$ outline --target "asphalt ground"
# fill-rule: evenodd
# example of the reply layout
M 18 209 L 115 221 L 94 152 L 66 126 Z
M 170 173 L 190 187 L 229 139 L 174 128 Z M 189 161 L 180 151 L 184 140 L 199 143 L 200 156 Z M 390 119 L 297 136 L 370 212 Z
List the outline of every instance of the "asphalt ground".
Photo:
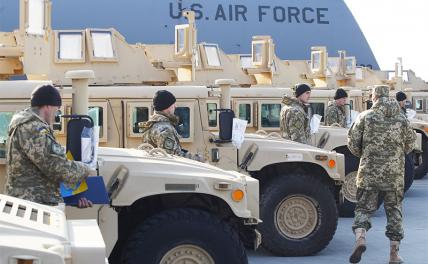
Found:
M 423 180 L 415 180 L 411 188 L 406 194 L 403 205 L 405 237 L 400 248 L 400 254 L 404 259 L 406 264 L 428 264 L 428 174 Z M 306 264 L 338 264 L 349 263 L 349 256 L 352 250 L 355 239 L 351 229 L 353 219 L 349 218 L 340 218 L 335 236 L 327 247 L 315 256 L 301 257 L 276 257 L 261 249 L 256 252 L 250 251 L 248 253 L 250 264 L 277 264 L 281 263 Z M 372 220 L 372 228 L 367 235 L 367 249 L 360 263 L 365 264 L 379 264 L 388 263 L 389 255 L 389 241 L 385 236 L 386 217 L 383 207 L 377 211 Z

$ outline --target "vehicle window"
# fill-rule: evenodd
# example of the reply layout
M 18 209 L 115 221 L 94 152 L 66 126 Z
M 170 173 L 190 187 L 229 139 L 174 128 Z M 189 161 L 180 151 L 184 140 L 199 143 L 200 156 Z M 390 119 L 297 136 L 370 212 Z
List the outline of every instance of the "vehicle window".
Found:
M 263 54 L 262 55 L 264 44 L 262 43 L 254 43 L 253 46 L 253 56 L 252 54 L 253 63 L 260 63 L 262 62 Z
M 184 50 L 185 46 L 185 29 L 183 28 L 178 28 L 176 32 L 176 45 L 177 43 L 176 49 L 176 53 L 180 53 Z
M 350 110 L 353 110 L 354 108 L 354 101 L 352 100 L 351 99 L 349 103 L 350 107 Z
M 219 54 L 218 46 L 215 44 L 205 44 L 204 46 L 205 52 L 207 59 L 208 66 L 220 67 L 221 65 Z
M 104 111 L 102 107 L 95 106 L 93 107 L 89 107 L 88 111 L 88 115 L 93 119 L 94 123 L 95 126 L 99 126 L 100 128 L 99 137 L 102 138 L 103 136 L 103 128 L 104 124 L 103 115 L 103 111 Z
M 177 131 L 179 135 L 183 138 L 189 138 L 190 136 L 190 108 L 188 107 L 177 107 L 175 111 L 175 116 L 176 114 L 179 118 L 179 124 L 177 128 Z
M 419 99 L 415 100 L 415 110 L 420 111 L 424 110 L 423 109 L 423 101 L 422 99 Z
M 0 158 L 6 158 L 6 143 L 8 135 L 8 127 L 14 113 L 15 112 L 0 112 Z
M 217 127 L 218 120 L 217 119 L 217 111 L 215 111 L 217 108 L 217 103 L 207 103 L 208 117 L 208 121 L 209 127 Z
M 311 115 L 317 114 L 321 116 L 322 116 L 321 122 L 325 121 L 324 120 L 325 110 L 325 104 L 323 103 L 310 103 L 311 113 Z
M 251 116 L 252 116 L 251 109 L 251 104 L 250 104 L 244 103 L 246 104 L 239 104 L 239 110 L 238 108 L 239 115 L 239 119 L 246 120 L 247 120 L 248 124 L 250 124 L 252 119 Z
M 149 120 L 149 108 L 147 107 L 134 107 L 132 111 L 131 122 L 133 130 L 133 133 L 141 133 L 139 125 L 140 122 L 145 122 Z
M 270 128 L 275 127 L 279 127 L 280 125 L 280 120 L 281 104 L 261 104 L 261 126 L 264 127 L 268 127 Z

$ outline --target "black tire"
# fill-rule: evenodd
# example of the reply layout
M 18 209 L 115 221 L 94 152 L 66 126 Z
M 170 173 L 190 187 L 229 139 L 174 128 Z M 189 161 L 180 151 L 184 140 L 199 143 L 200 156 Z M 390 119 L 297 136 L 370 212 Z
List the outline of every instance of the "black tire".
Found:
M 405 156 L 405 169 L 404 188 L 404 192 L 407 192 L 410 188 L 412 185 L 414 178 L 415 174 L 414 157 L 414 153 L 409 153 L 409 154 Z
M 359 171 L 358 170 L 359 164 L 360 159 L 352 154 L 347 147 L 342 147 L 338 149 L 337 150 L 338 153 L 344 154 L 345 158 L 345 175 L 350 175 L 350 173 Z M 356 204 L 355 201 L 349 200 L 344 195 L 343 199 L 340 199 L 338 208 L 339 212 L 340 217 L 354 217 L 354 213 Z
M 428 138 L 424 135 L 422 134 L 422 158 L 422 163 L 415 167 L 414 179 L 422 179 L 428 172 Z
M 162 259 L 171 249 L 184 245 L 190 245 L 199 247 L 209 254 L 212 259 L 215 263 L 247 264 L 248 262 L 245 249 L 237 233 L 231 226 L 220 219 L 216 216 L 201 210 L 186 208 L 184 209 L 174 209 L 162 212 L 149 218 L 139 225 L 129 239 L 122 252 L 122 258 L 120 263 L 127 264 L 159 264 Z
M 281 256 L 305 256 L 315 254 L 323 249 L 328 245 L 336 231 L 338 218 L 336 203 L 333 195 L 329 187 L 318 179 L 304 174 L 296 174 L 292 175 L 279 175 L 264 186 L 262 191 L 260 204 L 262 223 L 258 228 L 262 235 L 262 246 L 273 254 Z M 295 198 L 300 199 L 310 200 L 316 212 L 317 221 L 313 221 L 316 228 L 309 229 L 310 233 L 304 237 L 298 238 L 292 238 L 280 230 L 276 217 L 283 214 L 277 214 L 277 210 L 281 203 Z M 286 206 L 281 208 L 287 208 Z

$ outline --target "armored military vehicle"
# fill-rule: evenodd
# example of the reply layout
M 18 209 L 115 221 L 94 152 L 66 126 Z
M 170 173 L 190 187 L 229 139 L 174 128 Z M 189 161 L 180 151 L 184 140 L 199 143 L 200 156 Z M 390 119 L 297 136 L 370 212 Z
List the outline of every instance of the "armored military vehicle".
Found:
M 23 263 L 27 264 L 48 263 L 69 264 L 67 263 L 92 264 L 108 264 L 105 254 L 105 245 L 98 226 L 96 220 L 66 220 L 65 213 L 60 209 L 31 202 L 0 194 L 0 263 Z
M 255 179 L 233 171 L 225 171 L 210 165 L 178 157 L 171 156 L 159 149 L 141 149 L 107 148 L 99 147 L 98 152 L 98 172 L 106 182 L 110 204 L 83 210 L 70 207 L 66 209 L 68 218 L 81 218 L 97 219 L 103 236 L 106 242 L 106 253 L 111 263 L 178 263 L 189 261 L 196 263 L 247 263 L 246 253 L 240 236 L 255 249 L 260 243 L 260 236 L 254 226 L 259 223 L 259 182 Z M 103 116 L 109 109 L 88 105 L 88 80 L 103 81 L 115 76 L 104 76 L 97 79 L 92 71 L 64 71 L 68 67 L 51 68 L 57 60 L 51 60 L 53 55 L 59 58 L 57 65 L 63 66 L 65 61 L 69 62 L 77 68 L 85 69 L 85 65 L 75 64 L 76 56 L 86 56 L 85 52 L 75 53 L 75 46 L 83 48 L 84 31 L 72 32 L 54 32 L 50 27 L 50 1 L 29 0 L 21 2 L 20 16 L 21 20 L 20 30 L 12 33 L 2 33 L 0 51 L 1 75 L 0 90 L 1 95 L 0 112 L 1 117 L 2 155 L 1 176 L 3 189 L 5 173 L 5 141 L 7 137 L 7 124 L 14 112 L 27 107 L 32 90 L 39 84 L 53 82 L 42 80 L 49 79 L 57 80 L 53 76 L 72 84 L 73 88 L 64 88 L 62 91 L 70 104 L 63 107 L 62 111 L 80 115 L 89 114 L 101 127 L 101 141 L 107 137 L 106 121 Z M 118 68 L 111 56 L 108 43 L 113 44 L 109 37 L 117 39 L 124 56 L 140 49 L 136 46 L 121 45 L 121 39 L 110 30 L 94 30 L 88 33 L 94 49 L 91 53 L 96 64 L 102 68 L 106 65 L 114 65 L 114 70 L 110 73 L 120 73 L 124 69 Z M 149 67 L 144 71 L 138 72 L 142 78 L 158 77 L 163 73 Z M 65 125 L 59 128 L 64 140 L 68 132 Z M 139 56 L 130 56 L 142 67 L 144 65 Z M 58 53 L 50 53 L 56 46 Z M 56 74 L 50 76 L 50 67 Z
M 184 79 L 192 78 L 192 63 L 174 71 L 149 60 L 146 48 L 141 44 L 130 45 L 115 29 L 57 30 L 52 30 L 49 23 L 49 12 L 45 12 L 48 18 L 35 28 L 27 26 L 26 13 L 22 11 L 23 22 L 19 31 L 3 34 L 8 44 L 3 53 L 11 63 L 4 71 L 4 78 L 16 78 L 20 72 L 30 79 L 48 79 L 58 86 L 67 87 L 72 83 L 63 73 L 70 70 L 92 70 L 96 73 L 90 81 L 90 113 L 100 128 L 100 145 L 125 148 L 138 147 L 141 141 L 138 123 L 145 121 L 152 112 L 152 97 L 158 89 L 168 89 L 178 97 L 178 114 L 183 122 L 182 137 L 183 146 L 193 153 L 199 153 L 205 160 L 222 169 L 232 169 L 252 176 L 252 178 L 245 177 L 246 183 L 241 182 L 250 192 L 243 197 L 255 197 L 253 190 L 257 189 L 257 179 L 261 180 L 261 217 L 264 221 L 260 229 L 264 238 L 263 245 L 277 255 L 308 255 L 317 253 L 327 245 L 335 233 L 338 218 L 336 204 L 339 200 L 339 190 L 344 178 L 344 155 L 284 140 L 273 135 L 247 134 L 241 147 L 237 149 L 233 144 L 230 137 L 221 137 L 222 132 L 217 133 L 215 128 L 210 127 L 207 108 L 210 100 L 221 100 L 216 109 L 230 109 L 230 80 L 212 81 L 223 90 L 217 95 L 205 86 L 155 86 L 178 83 Z M 132 163 L 135 159 L 142 163 L 149 155 L 142 150 L 110 150 L 100 151 L 100 159 L 107 159 L 111 164 L 115 160 Z M 173 176 L 183 168 L 181 159 L 167 156 L 163 158 L 165 168 L 170 165 L 164 181 L 174 186 Z M 119 231 L 128 232 L 129 223 L 139 218 L 132 214 L 127 216 L 128 209 L 119 210 Z M 122 190 L 120 203 L 112 202 L 113 207 L 129 206 L 139 192 Z M 248 240 L 255 240 L 254 229 L 240 225 L 237 229 L 248 246 Z M 244 216 L 235 212 L 239 223 L 256 223 L 257 213 Z M 13 107 L 28 100 L 28 89 L 20 95 L 14 95 Z M 170 195 L 159 208 L 174 206 L 179 199 Z M 129 165 L 131 175 L 142 175 L 149 170 Z M 65 97 L 62 112 L 67 113 L 76 107 Z M 206 205 L 213 209 L 219 207 L 200 201 L 195 204 L 193 197 L 187 200 L 194 207 Z M 210 196 L 218 196 L 212 182 L 208 184 L 196 183 L 196 186 L 208 186 L 213 189 Z M 233 187 L 218 184 L 227 188 L 226 197 L 230 198 Z M 65 138 L 63 122 L 58 136 Z M 105 175 L 110 175 L 114 169 L 106 166 Z M 159 168 L 161 161 L 152 166 L 144 165 L 148 168 Z M 184 33 L 186 39 L 192 42 L 192 36 Z M 204 172 L 200 171 L 188 174 L 199 176 Z M 198 166 L 194 162 L 188 161 L 189 167 Z M 139 188 L 144 184 L 128 183 Z M 119 235 L 119 242 L 123 245 L 125 240 Z M 248 203 L 258 202 L 256 199 L 249 199 Z M 228 207 L 236 206 L 234 200 Z M 161 185 L 163 195 L 166 187 Z M 242 222 L 242 217 L 251 219 Z M 159 201 L 149 199 L 149 203 Z M 249 204 L 247 208 L 257 208 Z M 222 122 L 218 120 L 220 128 Z

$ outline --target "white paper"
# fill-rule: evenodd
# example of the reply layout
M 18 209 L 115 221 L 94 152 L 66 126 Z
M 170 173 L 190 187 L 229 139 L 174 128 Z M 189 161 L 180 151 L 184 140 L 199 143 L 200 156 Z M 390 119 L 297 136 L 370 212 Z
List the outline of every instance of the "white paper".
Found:
M 347 125 L 348 127 L 349 128 L 350 128 L 354 122 L 355 122 L 357 118 L 360 113 L 360 112 L 353 110 L 351 110 L 351 118 L 350 123 L 349 121 Z
M 245 137 L 245 133 L 247 125 L 247 121 L 236 118 L 233 119 L 232 139 L 232 143 L 238 150 L 241 147 Z
M 414 119 L 416 116 L 416 111 L 412 109 L 406 109 L 406 114 L 408 119 Z
M 89 165 L 90 168 L 94 170 L 98 169 L 97 168 L 98 152 L 99 140 L 100 126 L 94 126 L 93 129 L 93 140 L 92 144 L 93 148 L 93 157 L 92 161 Z
M 322 117 L 322 116 L 317 114 L 314 114 L 311 119 L 310 124 L 310 126 L 311 134 L 319 133 L 318 132 L 320 126 L 320 124 Z
M 90 131 L 91 134 L 82 135 L 81 140 L 81 154 L 82 162 L 88 165 L 91 169 L 95 170 L 97 167 L 97 157 L 98 151 L 99 137 L 99 133 L 100 127 L 98 126 L 94 126 Z M 81 133 L 89 132 L 85 130 Z

